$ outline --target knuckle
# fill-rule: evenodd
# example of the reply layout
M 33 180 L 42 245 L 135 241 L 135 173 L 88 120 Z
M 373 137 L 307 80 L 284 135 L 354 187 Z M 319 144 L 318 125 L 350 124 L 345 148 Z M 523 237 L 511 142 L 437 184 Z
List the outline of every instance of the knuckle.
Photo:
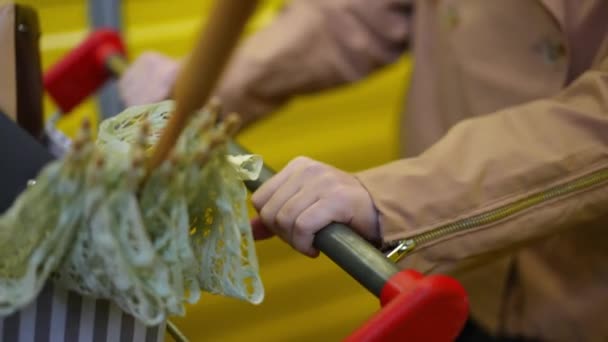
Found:
M 295 221 L 293 227 L 293 231 L 294 235 L 303 235 L 305 234 L 312 229 L 312 227 L 310 219 L 305 216 L 299 216 Z
M 304 170 L 304 173 L 309 176 L 321 176 L 323 175 L 325 170 L 322 163 L 310 161 L 306 166 Z
M 323 174 L 319 177 L 319 181 L 321 185 L 323 185 L 325 189 L 332 191 L 338 184 L 339 179 L 337 179 L 336 175 L 332 172 L 328 170 L 327 172 L 323 172 Z
M 293 158 L 290 164 L 301 165 L 306 165 L 311 161 L 310 158 L 303 156 L 298 156 L 294 158 Z
M 262 207 L 259 213 L 259 214 L 263 221 L 267 224 L 271 224 L 274 222 L 274 218 L 270 210 L 267 206 L 263 206 L 265 207 Z
M 286 205 L 282 207 L 279 213 L 279 215 L 283 217 L 285 219 L 289 219 L 292 221 L 296 219 L 294 217 L 296 213 L 294 207 L 290 205 Z
M 345 204 L 349 203 L 350 199 L 349 195 L 348 194 L 348 189 L 342 186 L 338 185 L 336 185 L 328 189 L 326 197 L 329 201 Z
M 328 196 L 332 199 L 343 202 L 348 201 L 350 197 L 349 194 L 349 190 L 346 186 L 339 184 L 332 186 L 328 193 Z
M 276 216 L 276 221 L 279 226 L 285 228 L 291 228 L 292 224 L 292 219 L 291 215 L 283 210 L 281 210 Z
M 254 192 L 251 196 L 251 201 L 255 209 L 259 211 L 262 209 L 264 203 L 262 201 L 262 194 L 259 192 Z

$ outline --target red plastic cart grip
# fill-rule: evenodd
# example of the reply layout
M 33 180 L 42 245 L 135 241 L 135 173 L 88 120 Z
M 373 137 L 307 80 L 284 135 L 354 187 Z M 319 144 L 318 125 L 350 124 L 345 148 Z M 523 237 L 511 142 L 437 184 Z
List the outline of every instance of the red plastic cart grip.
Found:
M 383 308 L 344 341 L 346 342 L 379 341 L 436 342 L 446 342 L 453 341 L 463 328 L 468 316 L 469 307 L 467 298 L 464 288 L 452 278 L 440 275 L 426 276 L 411 270 L 405 270 L 396 274 L 387 282 L 382 291 L 380 299 Z
M 125 48 L 122 39 L 117 31 L 110 29 L 100 29 L 91 33 L 84 41 L 48 70 L 44 76 L 44 85 L 45 89 L 62 113 L 68 113 L 113 76 L 106 66 L 106 62 L 110 56 L 116 54 L 125 55 Z

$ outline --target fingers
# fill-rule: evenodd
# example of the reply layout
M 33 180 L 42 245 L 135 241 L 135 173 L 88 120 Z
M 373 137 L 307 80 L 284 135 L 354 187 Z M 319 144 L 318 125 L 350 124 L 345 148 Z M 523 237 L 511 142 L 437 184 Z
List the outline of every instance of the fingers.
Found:
M 283 203 L 281 207 L 274 216 L 275 225 L 285 230 L 290 231 L 294 229 L 297 219 L 302 213 L 320 199 L 315 192 L 307 191 L 307 189 L 301 189 L 300 191 Z M 292 240 L 289 236 L 287 240 L 288 241 Z
M 296 219 L 289 238 L 287 242 L 291 244 L 293 248 L 310 257 L 318 257 L 319 252 L 313 245 L 315 234 L 321 229 L 333 222 L 333 217 L 332 206 L 322 200 L 320 200 L 315 202 L 301 213 Z
M 177 62 L 167 57 L 155 52 L 145 52 L 136 60 L 133 63 L 121 77 L 118 83 L 120 95 L 125 105 L 130 106 L 152 103 L 162 101 L 169 97 L 179 66 Z
M 253 194 L 251 199 L 256 210 L 260 211 L 263 205 L 265 205 L 274 194 L 297 169 L 301 166 L 302 162 L 301 158 L 305 157 L 299 157 L 290 162 L 284 169 L 269 180 Z
M 260 219 L 266 227 L 303 254 L 313 257 L 317 256 L 319 252 L 312 246 L 314 235 L 317 231 L 331 222 L 331 217 L 336 215 L 337 210 L 336 206 L 320 201 L 319 195 L 323 193 L 323 189 L 327 184 L 327 177 L 323 177 L 323 173 L 326 169 L 319 163 L 304 157 L 298 157 L 288 164 L 286 168 L 272 178 L 253 195 L 252 200 L 260 215 Z
M 270 238 L 274 236 L 275 235 L 272 231 L 267 228 L 259 217 L 255 217 L 251 222 L 251 226 L 254 240 L 262 240 Z
M 280 225 L 274 226 L 277 235 L 283 240 L 292 246 L 296 250 L 310 257 L 317 257 L 319 252 L 313 245 L 314 239 L 317 232 L 321 229 L 331 224 L 334 220 L 336 205 L 324 200 L 317 200 L 307 205 L 303 205 L 301 201 L 296 204 L 304 208 L 297 215 L 288 216 L 293 222 L 290 226 Z M 312 198 L 310 195 L 308 199 Z
M 314 236 L 320 227 L 324 227 L 332 223 L 333 207 L 324 201 L 318 200 L 304 207 L 301 202 L 296 202 L 298 206 L 303 206 L 302 210 L 296 216 L 288 216 L 292 222 L 290 228 L 283 225 L 274 225 L 274 229 L 270 229 L 267 225 L 263 223 L 263 219 L 259 217 L 251 221 L 254 239 L 259 240 L 270 238 L 276 234 L 284 241 L 291 245 L 295 249 L 305 255 L 312 257 L 318 257 L 319 251 L 313 247 Z
M 379 237 L 378 214 L 370 195 L 358 180 L 352 175 L 328 165 L 307 158 L 299 157 L 289 163 L 286 168 L 273 177 L 251 197 L 265 227 L 273 232 L 297 250 L 306 255 L 313 257 L 317 256 L 319 252 L 313 246 L 314 237 L 317 232 L 333 222 L 348 224 L 354 230 L 366 239 L 375 240 Z
M 278 235 L 283 238 L 287 237 L 284 235 L 285 229 L 278 229 L 278 227 L 282 227 L 278 220 L 277 215 L 287 201 L 295 195 L 300 190 L 300 184 L 297 182 L 291 181 L 285 181 L 282 186 L 275 191 L 269 200 L 264 205 L 259 212 L 262 220 L 266 226 L 272 230 Z

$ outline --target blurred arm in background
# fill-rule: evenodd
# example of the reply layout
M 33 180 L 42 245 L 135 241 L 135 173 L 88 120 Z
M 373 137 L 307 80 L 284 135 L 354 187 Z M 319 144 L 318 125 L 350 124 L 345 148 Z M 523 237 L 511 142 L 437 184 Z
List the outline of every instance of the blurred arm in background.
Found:
M 359 80 L 382 67 L 396 61 L 407 48 L 411 25 L 411 0 L 294 0 L 286 7 L 270 25 L 247 39 L 237 51 L 226 72 L 216 94 L 222 101 L 227 112 L 236 112 L 242 115 L 244 123 L 248 123 L 277 109 L 294 96 L 316 92 Z M 127 106 L 160 101 L 169 97 L 179 66 L 178 62 L 154 52 L 148 52 L 141 55 L 132 65 L 119 82 L 121 94 Z

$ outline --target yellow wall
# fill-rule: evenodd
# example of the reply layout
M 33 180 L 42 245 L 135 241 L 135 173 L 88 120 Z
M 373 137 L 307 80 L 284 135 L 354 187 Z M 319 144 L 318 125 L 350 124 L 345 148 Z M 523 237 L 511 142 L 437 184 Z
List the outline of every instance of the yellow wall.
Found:
M 198 304 L 190 307 L 185 318 L 175 318 L 176 323 L 192 341 L 285 341 L 336 340 L 352 331 L 377 309 L 377 301 L 335 265 L 324 257 L 314 260 L 298 255 L 278 240 L 257 243 L 261 272 L 266 288 L 266 299 L 260 306 L 256 306 L 230 299 L 204 295 Z M 296 155 L 307 155 L 348 170 L 367 168 L 396 158 L 397 122 L 410 65 L 409 60 L 405 59 L 360 84 L 321 95 L 298 99 L 279 113 L 241 134 L 238 138 L 245 146 L 262 155 L 269 164 L 278 169 Z M 210 4 L 209 0 L 131 0 L 124 3 L 128 45 L 131 58 L 148 49 L 158 50 L 175 57 L 183 56 L 189 49 L 191 40 Z M 43 67 L 51 65 L 85 36 L 87 21 L 86 2 L 82 0 L 23 0 L 38 9 L 44 34 L 42 40 Z M 90 101 L 80 107 L 68 118 L 61 122 L 60 127 L 70 135 L 82 117 L 96 118 L 94 102 Z M 250 29 L 255 30 L 270 20 L 282 1 L 266 1 Z M 45 101 L 47 115 L 53 111 L 51 101 Z

